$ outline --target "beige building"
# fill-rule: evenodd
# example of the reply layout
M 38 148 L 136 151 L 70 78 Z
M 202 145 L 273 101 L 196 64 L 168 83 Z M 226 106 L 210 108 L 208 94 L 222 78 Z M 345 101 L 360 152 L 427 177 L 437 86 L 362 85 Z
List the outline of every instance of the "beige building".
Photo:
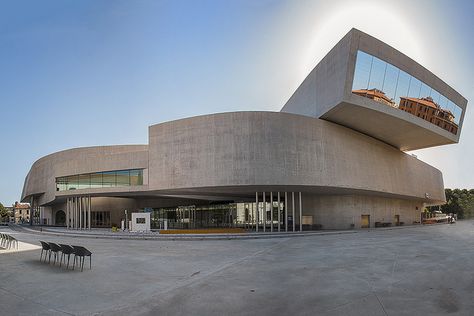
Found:
M 27 203 L 22 203 L 16 202 L 13 206 L 14 221 L 18 224 L 25 223 L 29 223 L 30 221 L 30 205 Z
M 424 206 L 445 203 L 443 179 L 440 171 L 404 152 L 410 150 L 459 142 L 467 100 L 428 70 L 386 44 L 353 28 L 314 68 L 279 112 L 256 111 L 223 113 L 193 117 L 149 126 L 149 143 L 140 145 L 103 146 L 70 149 L 45 156 L 34 163 L 25 180 L 22 201 L 31 203 L 33 209 L 42 209 L 40 223 L 46 217 L 49 223 L 75 229 L 117 226 L 133 212 L 151 212 L 151 228 L 205 228 L 238 227 L 252 231 L 291 231 L 315 229 L 341 229 L 418 224 Z M 455 134 L 398 108 L 353 92 L 362 89 L 383 93 L 385 101 L 399 103 L 400 96 L 409 96 L 417 89 L 417 97 L 426 92 L 442 106 L 450 109 L 459 128 Z

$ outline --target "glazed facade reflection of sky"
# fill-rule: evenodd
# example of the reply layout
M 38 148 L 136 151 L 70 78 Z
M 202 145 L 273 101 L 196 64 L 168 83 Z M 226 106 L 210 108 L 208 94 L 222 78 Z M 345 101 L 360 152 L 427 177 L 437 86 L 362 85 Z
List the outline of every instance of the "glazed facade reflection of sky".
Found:
M 377 89 L 385 93 L 388 98 L 392 99 L 397 106 L 400 104 L 400 97 L 424 98 L 431 97 L 435 103 L 439 105 L 441 108 L 449 111 L 453 114 L 455 123 L 458 124 L 463 110 L 442 94 L 421 81 L 396 67 L 378 58 L 364 52 L 358 50 L 352 90 L 364 90 Z

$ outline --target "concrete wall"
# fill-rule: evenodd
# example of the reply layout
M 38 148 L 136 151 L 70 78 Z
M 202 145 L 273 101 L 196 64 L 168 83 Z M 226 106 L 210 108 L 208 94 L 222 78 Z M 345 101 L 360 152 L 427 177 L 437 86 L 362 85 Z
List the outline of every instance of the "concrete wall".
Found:
M 22 194 L 22 200 L 29 201 L 25 198 L 34 195 L 39 195 L 39 204 L 45 204 L 55 200 L 56 195 L 70 195 L 78 192 L 56 192 L 56 186 L 55 181 L 57 177 L 103 171 L 107 171 L 140 168 L 148 168 L 148 145 L 123 145 L 121 146 L 106 146 L 79 148 L 62 151 L 44 157 L 35 162 L 32 167 L 26 178 Z M 99 189 L 102 191 L 123 190 L 125 191 L 136 190 L 136 187 L 122 187 L 118 188 Z M 93 193 L 98 191 L 98 188 L 93 190 L 81 190 L 81 194 Z M 148 179 L 147 172 L 144 176 L 144 185 Z
M 397 197 L 422 199 L 427 202 L 441 202 L 445 200 L 442 176 L 441 172 L 417 159 L 375 139 L 330 122 L 294 114 L 273 112 L 236 112 L 194 117 L 150 126 L 149 163 L 150 180 L 149 189 L 155 191 L 184 192 L 188 189 L 211 191 L 215 188 L 226 188 L 229 194 L 243 187 L 253 191 L 257 185 L 263 192 L 265 187 L 278 186 L 278 191 L 308 191 L 331 188 L 340 193 L 345 192 L 376 194 Z
M 347 72 L 349 68 L 349 58 L 352 33 L 348 33 L 318 64 L 308 75 L 286 103 L 280 111 L 284 112 L 305 115 L 317 118 L 338 104 L 344 99 L 345 89 L 348 77 Z
M 321 61 L 310 73 L 299 87 L 282 108 L 282 112 L 300 114 L 323 119 L 345 126 L 376 138 L 389 144 L 401 150 L 412 150 L 459 142 L 467 101 L 462 95 L 425 68 L 397 50 L 377 39 L 356 29 L 352 29 Z M 391 64 L 417 78 L 438 91 L 462 108 L 463 112 L 460 120 L 458 133 L 455 135 L 435 125 L 401 110 L 384 105 L 370 99 L 355 95 L 351 92 L 357 53 L 359 49 Z
M 395 199 L 373 196 L 349 195 L 336 196 L 312 195 L 303 195 L 303 215 L 312 215 L 314 224 L 321 224 L 323 229 L 349 229 L 353 223 L 355 228 L 361 228 L 361 215 L 370 215 L 370 227 L 373 228 L 376 222 L 390 222 L 395 226 L 395 215 L 400 215 L 400 221 L 407 225 L 411 225 L 415 222 L 419 222 L 421 212 L 424 206 L 421 201 L 411 200 Z

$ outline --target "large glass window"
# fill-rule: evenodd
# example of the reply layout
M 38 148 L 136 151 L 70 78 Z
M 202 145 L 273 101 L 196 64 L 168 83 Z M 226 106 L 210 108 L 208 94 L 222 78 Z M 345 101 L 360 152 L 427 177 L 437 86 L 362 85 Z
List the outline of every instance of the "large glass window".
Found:
M 78 185 L 77 189 L 81 189 L 90 188 L 90 174 L 83 174 L 78 176 Z
M 130 184 L 130 172 L 129 170 L 126 170 L 122 171 L 116 171 L 116 185 L 119 186 L 129 186 Z
M 116 185 L 116 179 L 115 175 L 116 175 L 115 171 L 110 171 L 112 172 L 103 172 L 103 182 L 102 186 L 105 187 L 115 187 Z
M 110 171 L 87 174 L 74 175 L 56 178 L 56 190 L 61 191 L 81 189 L 89 189 L 109 187 L 115 187 L 130 186 L 143 185 L 143 169 L 134 169 L 132 170 L 126 170 Z
M 130 185 L 134 186 L 139 185 L 143 185 L 143 170 L 130 170 Z
M 421 118 L 446 130 L 454 134 L 458 133 L 458 126 L 462 113 L 462 109 L 442 94 L 423 82 L 392 65 L 378 58 L 364 52 L 358 50 L 352 90 L 354 94 L 371 99 L 375 101 L 404 111 Z
M 90 175 L 91 177 L 91 188 L 102 188 L 102 177 L 103 177 L 102 173 L 94 173 Z

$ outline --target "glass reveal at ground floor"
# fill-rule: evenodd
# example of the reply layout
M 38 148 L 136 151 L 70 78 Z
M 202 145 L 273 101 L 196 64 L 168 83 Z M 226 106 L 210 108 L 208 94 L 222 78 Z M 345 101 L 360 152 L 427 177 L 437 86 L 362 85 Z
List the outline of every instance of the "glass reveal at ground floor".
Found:
M 54 225 L 63 225 L 70 229 L 88 229 L 100 227 L 120 227 L 121 223 L 127 223 L 132 213 L 146 212 L 150 213 L 151 229 L 186 229 L 241 228 L 248 230 L 263 231 L 294 231 L 306 229 L 315 229 L 311 215 L 302 216 L 302 192 L 255 192 L 255 201 L 191 201 L 187 206 L 186 201 L 181 200 L 182 205 L 160 207 L 160 202 L 169 205 L 174 201 L 149 200 L 144 203 L 138 199 L 117 197 L 102 197 L 80 196 L 67 197 L 65 204 L 58 205 L 51 215 L 55 220 Z
M 151 229 L 163 229 L 166 227 L 170 229 L 188 229 L 211 228 L 234 228 L 257 229 L 257 224 L 262 231 L 264 227 L 270 231 L 272 226 L 276 231 L 279 226 L 284 231 L 286 222 L 291 227 L 293 222 L 291 214 L 285 222 L 284 203 L 280 202 L 280 209 L 278 203 L 279 202 L 267 203 L 260 202 L 257 209 L 256 203 L 230 203 L 203 205 L 195 205 L 165 208 L 154 208 L 151 214 Z

